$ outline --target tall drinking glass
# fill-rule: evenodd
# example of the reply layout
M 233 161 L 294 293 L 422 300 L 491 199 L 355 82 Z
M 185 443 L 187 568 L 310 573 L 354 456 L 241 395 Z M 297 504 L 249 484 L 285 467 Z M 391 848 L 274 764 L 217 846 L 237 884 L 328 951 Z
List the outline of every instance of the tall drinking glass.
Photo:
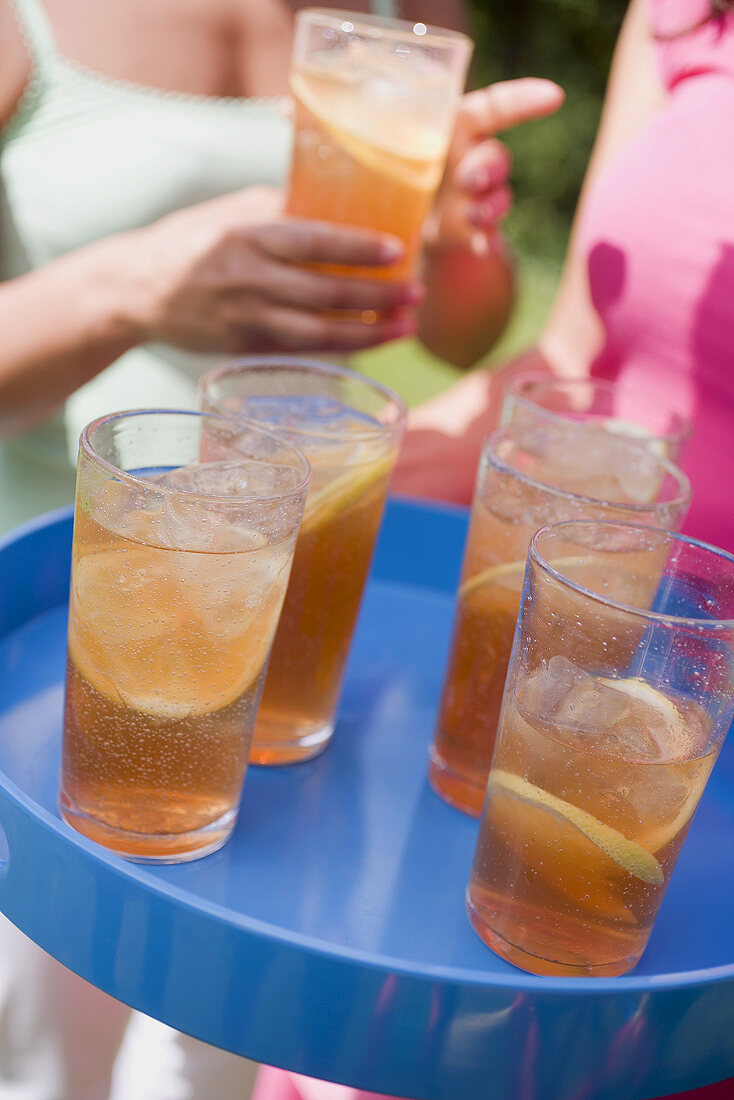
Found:
M 482 807 L 520 599 L 527 549 L 531 537 L 540 526 L 565 519 L 586 518 L 639 521 L 661 528 L 675 529 L 682 521 L 690 500 L 690 483 L 677 468 L 643 444 L 605 433 L 570 430 L 562 420 L 541 425 L 512 425 L 490 434 L 483 448 L 457 600 L 453 637 L 429 764 L 429 779 L 434 789 L 445 801 L 477 817 Z
M 554 376 L 525 374 L 509 381 L 504 397 L 501 416 L 502 424 L 521 423 L 538 424 L 559 418 L 572 421 L 586 428 L 594 428 L 649 442 L 662 454 L 675 462 L 679 459 L 693 430 L 692 421 L 663 399 L 647 394 L 638 387 L 624 382 L 593 378 L 559 378 Z
M 273 647 L 250 756 L 252 763 L 281 764 L 307 759 L 323 751 L 332 735 L 341 683 L 392 470 L 403 431 L 406 406 L 391 390 L 353 371 L 312 361 L 276 356 L 244 359 L 211 371 L 200 384 L 203 409 L 236 412 L 276 430 L 307 456 L 314 474 L 297 543 L 292 572 Z
M 131 859 L 147 862 L 176 862 L 195 858 L 221 847 L 234 827 L 267 659 L 286 588 L 310 474 L 306 458 L 281 438 L 237 418 L 176 411 L 138 411 L 103 417 L 86 427 L 80 439 L 73 545 L 60 801 L 63 819 L 85 835 Z
M 441 179 L 455 112 L 463 88 L 472 47 L 471 39 L 462 34 L 365 14 L 314 8 L 297 13 L 290 82 L 296 108 L 294 145 L 286 212 L 292 215 L 388 232 L 405 241 L 405 260 L 386 269 L 333 268 L 344 273 L 400 279 L 412 272 L 420 247 L 423 224 Z
M 503 958 L 533 973 L 560 975 L 619 975 L 635 965 L 643 951 L 693 817 L 734 713 L 734 556 L 691 539 L 637 525 L 573 522 L 544 528 L 536 534 L 530 547 L 521 610 L 467 897 L 470 919 L 479 936 Z

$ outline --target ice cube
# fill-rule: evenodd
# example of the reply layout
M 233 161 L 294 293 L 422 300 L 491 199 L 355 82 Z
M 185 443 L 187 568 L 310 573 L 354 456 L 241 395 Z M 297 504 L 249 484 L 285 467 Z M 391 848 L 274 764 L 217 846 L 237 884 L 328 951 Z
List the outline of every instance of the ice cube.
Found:
M 156 475 L 151 479 L 157 484 L 183 492 L 207 497 L 228 498 L 244 498 L 252 493 L 251 482 L 254 474 L 259 473 L 260 463 L 244 460 L 240 462 L 227 461 L 188 465 L 175 468 Z
M 660 490 L 663 471 L 659 459 L 651 450 L 640 443 L 639 445 L 629 444 L 623 448 L 617 447 L 611 468 L 619 486 L 621 499 L 639 503 L 649 503 L 655 500 Z
M 665 732 L 666 719 L 654 705 L 614 686 L 613 681 L 592 676 L 561 655 L 552 658 L 525 684 L 522 692 L 521 707 L 536 722 L 553 726 L 583 743 L 597 742 L 603 751 L 650 759 L 659 759 Z
M 645 768 L 639 781 L 631 783 L 626 799 L 642 822 L 655 822 L 674 817 L 685 804 L 691 794 L 691 785 L 672 769 L 662 766 Z
M 593 677 L 584 674 L 583 679 L 578 679 L 561 701 L 555 715 L 555 720 L 558 725 L 566 726 L 588 737 L 603 737 L 612 729 L 625 720 L 630 709 L 630 701 L 627 696 Z
M 534 722 L 545 724 L 556 724 L 559 708 L 572 692 L 594 682 L 589 675 L 565 657 L 558 655 L 553 657 L 525 682 L 522 689 L 520 701 L 521 709 L 531 716 Z

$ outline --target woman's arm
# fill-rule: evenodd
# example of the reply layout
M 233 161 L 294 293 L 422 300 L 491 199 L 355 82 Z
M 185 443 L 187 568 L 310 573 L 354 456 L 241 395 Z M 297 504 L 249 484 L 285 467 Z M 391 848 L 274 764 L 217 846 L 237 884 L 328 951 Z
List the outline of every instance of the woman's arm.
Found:
M 392 485 L 398 493 L 470 502 L 482 440 L 496 424 L 504 388 L 511 377 L 531 369 L 556 373 L 563 376 L 585 376 L 601 341 L 600 323 L 590 298 L 585 262 L 577 247 L 578 227 L 588 189 L 618 151 L 664 102 L 664 93 L 657 76 L 648 25 L 645 0 L 632 0 L 615 49 L 602 117 L 583 186 L 556 301 L 536 347 L 493 372 L 479 370 L 410 414 L 408 431 Z
M 365 279 L 344 280 L 309 269 L 308 264 L 388 265 L 401 257 L 404 246 L 393 238 L 354 229 L 281 217 L 279 193 L 252 188 L 168 215 L 150 227 L 101 240 L 0 285 L 0 433 L 18 432 L 44 416 L 130 347 L 149 341 L 162 341 L 190 349 L 238 354 L 251 351 L 356 350 L 415 332 L 415 319 L 408 313 L 423 297 L 417 284 Z M 341 319 L 369 309 L 383 318 L 372 325 Z

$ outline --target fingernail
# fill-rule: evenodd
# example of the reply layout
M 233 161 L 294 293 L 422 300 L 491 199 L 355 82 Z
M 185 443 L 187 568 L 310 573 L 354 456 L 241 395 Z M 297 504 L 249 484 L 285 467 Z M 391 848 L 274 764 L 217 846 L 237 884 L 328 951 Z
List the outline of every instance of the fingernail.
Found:
M 394 321 L 391 326 L 393 335 L 393 338 L 398 338 L 413 335 L 417 332 L 417 320 L 413 317 L 402 317 Z
M 470 171 L 465 174 L 463 178 L 463 185 L 468 190 L 476 192 L 480 192 L 488 189 L 491 183 L 491 172 L 485 167 L 481 167 Z
M 421 283 L 407 284 L 402 290 L 400 297 L 401 304 L 410 305 L 417 305 L 423 301 L 425 296 L 425 290 Z
M 470 224 L 480 229 L 485 229 L 491 227 L 498 219 L 498 212 L 494 203 L 490 200 L 486 200 L 480 204 L 475 203 L 470 206 L 467 213 L 467 217 Z
M 404 245 L 400 242 L 396 240 L 383 240 L 380 244 L 379 254 L 382 261 L 388 263 L 392 263 L 404 255 Z

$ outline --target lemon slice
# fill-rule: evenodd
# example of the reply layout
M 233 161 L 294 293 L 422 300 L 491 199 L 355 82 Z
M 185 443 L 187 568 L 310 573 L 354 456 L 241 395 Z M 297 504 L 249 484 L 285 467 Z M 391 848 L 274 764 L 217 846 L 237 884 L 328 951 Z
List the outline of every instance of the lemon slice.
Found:
M 492 566 L 468 578 L 459 587 L 459 597 L 464 598 L 477 589 L 487 584 L 504 584 L 508 587 L 521 585 L 524 575 L 526 561 L 522 560 Z
M 521 561 L 514 561 L 491 566 L 477 574 L 468 578 L 460 585 L 459 596 L 463 598 L 475 590 L 487 584 L 499 584 L 505 587 L 514 587 L 519 591 L 523 581 L 526 562 L 526 558 Z M 561 571 L 565 568 L 592 564 L 593 559 L 586 557 L 567 557 L 550 563 L 553 568 Z
M 160 552 L 148 547 L 132 546 L 91 552 L 75 562 L 70 610 L 69 657 L 82 678 L 112 702 L 161 719 L 177 719 L 205 715 L 230 705 L 255 683 L 264 664 L 271 637 L 268 614 L 262 608 L 246 632 L 245 620 L 238 637 L 230 643 L 217 641 L 215 661 L 210 643 L 204 652 L 196 648 L 206 644 L 203 635 L 208 629 L 181 591 L 171 562 L 160 562 Z
M 599 682 L 642 702 L 657 710 L 671 729 L 684 732 L 684 719 L 680 711 L 670 699 L 643 679 L 636 677 L 618 679 L 599 677 Z
M 308 80 L 296 73 L 291 76 L 290 83 L 293 94 L 347 153 L 371 170 L 394 179 L 400 183 L 426 191 L 432 191 L 440 182 L 446 145 L 438 133 L 425 129 L 411 130 L 409 142 L 402 144 L 390 140 L 389 136 L 381 134 L 378 140 L 366 134 L 361 135 L 330 120 L 328 116 L 328 101 L 323 101 L 309 86 Z
M 652 885 L 662 885 L 664 881 L 661 865 L 653 855 L 634 841 L 629 840 L 618 830 L 599 821 L 586 811 L 563 800 L 528 782 L 515 774 L 500 770 L 491 770 L 488 786 L 500 789 L 536 806 L 540 806 L 555 814 L 574 826 L 606 855 L 626 871 L 642 881 Z
M 395 453 L 391 452 L 374 463 L 350 467 L 329 483 L 307 497 L 300 533 L 311 533 L 328 524 L 338 515 L 358 500 L 371 488 L 391 473 Z
M 118 706 L 123 706 L 160 720 L 176 720 L 199 717 L 223 709 L 231 704 L 251 688 L 260 672 L 259 667 L 253 676 L 252 670 L 248 669 L 239 682 L 227 684 L 223 690 L 212 687 L 196 690 L 197 685 L 182 693 L 182 698 L 170 698 L 170 683 L 166 681 L 168 693 L 146 690 L 133 676 L 115 675 L 106 668 L 99 656 L 94 656 L 81 640 L 69 638 L 69 656 L 79 675 L 100 694 Z

